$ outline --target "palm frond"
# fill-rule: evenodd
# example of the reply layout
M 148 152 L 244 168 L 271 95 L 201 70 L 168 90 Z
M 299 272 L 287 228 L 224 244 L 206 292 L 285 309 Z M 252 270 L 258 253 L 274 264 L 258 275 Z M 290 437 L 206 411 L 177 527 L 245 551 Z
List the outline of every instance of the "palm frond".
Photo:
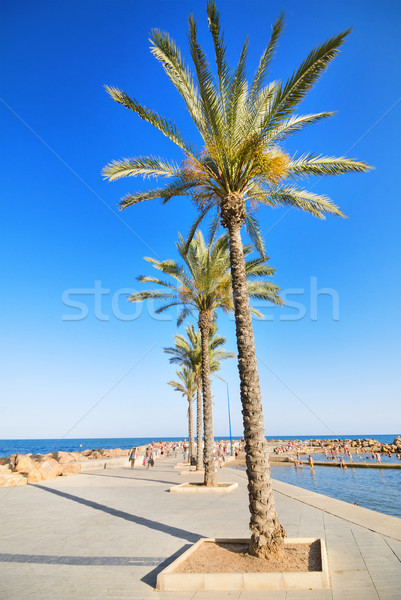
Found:
M 131 98 L 123 91 L 111 86 L 105 86 L 106 91 L 108 92 L 112 99 L 129 109 L 138 114 L 140 118 L 148 122 L 162 133 L 175 144 L 179 147 L 188 155 L 192 156 L 194 153 L 190 144 L 185 142 L 181 134 L 175 124 L 169 121 L 157 113 L 146 107 L 140 105 L 136 100 Z
M 188 110 L 198 129 L 202 131 L 204 127 L 200 105 L 198 89 L 194 82 L 193 77 L 189 68 L 182 56 L 180 51 L 176 44 L 168 34 L 157 29 L 153 29 L 151 33 L 151 52 L 162 65 L 167 75 L 183 98 L 186 104 Z
M 150 257 L 145 257 L 145 261 L 152 263 L 155 269 L 162 271 L 163 273 L 172 277 L 182 286 L 186 287 L 189 292 L 193 289 L 193 282 L 186 272 L 184 268 L 173 260 L 159 261 Z M 137 278 L 141 281 L 149 282 L 151 278 L 147 277 L 141 276 L 141 278 Z M 155 279 L 153 282 L 163 286 L 165 283 L 160 280 L 160 284 Z
M 256 218 L 255 218 L 248 209 L 247 214 L 245 221 L 245 227 L 249 237 L 258 251 L 262 259 L 266 261 L 266 256 L 263 238 L 261 234 L 259 224 Z
M 325 112 L 313 114 L 301 115 L 303 116 L 294 115 L 279 124 L 279 126 L 268 131 L 265 137 L 266 144 L 267 143 L 277 142 L 292 134 L 301 130 L 307 125 L 316 123 L 321 120 L 328 118 L 336 114 L 335 111 L 330 112 Z
M 268 45 L 262 55 L 250 89 L 248 103 L 252 107 L 256 99 L 261 91 L 268 73 L 268 70 L 277 48 L 278 40 L 284 29 L 285 24 L 284 21 L 285 14 L 283 9 L 279 15 L 273 26 L 271 37 Z
M 227 135 L 229 139 L 236 140 L 236 131 L 241 129 L 243 120 L 241 117 L 245 117 L 242 110 L 246 105 L 247 90 L 246 69 L 246 64 L 249 40 L 246 37 L 239 60 L 231 81 L 228 96 L 227 119 Z
M 128 194 L 121 199 L 119 203 L 121 210 L 147 200 L 154 199 L 161 199 L 163 204 L 164 204 L 173 197 L 187 194 L 190 189 L 196 184 L 192 182 L 183 182 L 179 180 L 166 185 L 164 188 L 137 192 L 130 194 Z
M 179 297 L 176 301 L 166 304 L 165 304 L 157 309 L 155 312 L 156 314 L 160 314 L 164 312 L 170 308 L 173 307 L 182 305 L 182 302 L 180 298 Z
M 187 178 L 180 178 L 170 183 L 164 188 L 159 196 L 163 205 L 167 203 L 172 197 L 177 196 L 187 195 L 192 189 L 197 187 L 200 184 L 196 181 L 190 180 Z
M 191 308 L 185 307 L 181 312 L 178 317 L 177 320 L 177 327 L 181 326 L 181 325 L 184 321 L 192 312 Z
M 372 168 L 364 162 L 349 158 L 343 157 L 326 157 L 310 154 L 308 155 L 303 155 L 290 161 L 288 165 L 288 169 L 289 175 L 295 177 L 312 175 L 317 176 L 337 175 L 354 172 L 366 172 Z
M 287 205 L 298 208 L 310 213 L 319 218 L 324 219 L 326 213 L 338 216 L 345 217 L 341 210 L 326 196 L 314 194 L 305 190 L 300 189 L 287 185 L 275 189 L 269 192 L 269 200 L 277 205 Z
M 124 177 L 134 176 L 153 177 L 176 177 L 180 175 L 180 169 L 176 164 L 160 158 L 149 156 L 151 157 L 143 157 L 129 158 L 113 161 L 104 167 L 102 172 L 103 176 L 111 181 Z
M 213 203 L 208 203 L 202 212 L 201 210 L 198 216 L 195 220 L 190 229 L 187 236 L 184 247 L 185 252 L 187 252 L 193 239 L 195 234 L 203 220 L 206 216 L 209 211 L 213 208 Z
M 273 276 L 275 273 L 275 269 L 268 264 L 264 259 L 260 258 L 254 259 L 248 259 L 246 262 L 246 274 L 248 279 L 250 280 L 254 278 L 269 277 Z
M 248 110 L 244 116 L 241 126 L 237 128 L 237 132 L 233 140 L 233 144 L 235 148 L 243 148 L 244 142 L 247 143 L 248 140 L 258 140 L 263 141 L 263 135 L 261 134 L 262 124 L 264 123 L 266 116 L 270 111 L 271 107 L 280 87 L 280 83 L 273 81 L 268 84 L 265 88 L 261 90 L 258 96 L 251 105 L 247 101 L 247 106 Z
M 147 290 L 143 291 L 137 292 L 128 297 L 128 301 L 133 302 L 139 302 L 150 299 L 153 300 L 169 300 L 174 297 L 167 292 L 156 290 Z
M 278 305 L 282 305 L 283 301 L 280 295 L 280 288 L 274 284 L 270 282 L 264 281 L 250 281 L 248 284 L 248 291 L 250 298 L 260 300 L 269 301 L 273 303 Z
M 209 20 L 209 26 L 212 36 L 214 45 L 217 71 L 219 83 L 221 104 L 224 116 L 226 118 L 227 97 L 230 80 L 230 69 L 226 59 L 226 48 L 224 42 L 224 36 L 221 29 L 219 13 L 216 4 L 213 0 L 208 0 L 207 5 L 207 12 Z
M 254 208 L 260 202 L 266 205 L 275 206 L 274 202 L 271 198 L 270 191 L 261 186 L 260 182 L 255 179 L 253 179 L 248 187 L 246 194 L 248 199 Z
M 153 283 L 173 290 L 177 293 L 177 289 L 176 286 L 168 281 L 161 280 L 161 279 L 156 277 L 150 276 L 145 276 L 141 275 L 137 277 L 137 280 L 143 283 Z
M 222 115 L 217 92 L 213 80 L 213 75 L 211 71 L 205 54 L 198 42 L 197 37 L 197 25 L 192 15 L 189 16 L 189 43 L 191 55 L 196 70 L 202 111 L 204 115 L 205 124 L 209 129 L 209 134 L 205 140 L 206 144 L 213 148 L 214 152 L 219 149 L 215 146 L 216 142 L 222 139 L 223 129 Z
M 218 212 L 217 212 L 215 216 L 212 220 L 209 225 L 208 235 L 207 238 L 207 242 L 210 247 L 213 243 L 217 234 L 220 224 L 220 216 Z
M 282 119 L 288 117 L 294 109 L 296 105 L 300 103 L 316 82 L 337 54 L 346 36 L 352 31 L 349 29 L 330 38 L 321 45 L 312 50 L 287 82 L 283 88 L 281 85 L 270 112 L 263 125 L 263 129 L 265 132 L 269 129 L 277 126 Z

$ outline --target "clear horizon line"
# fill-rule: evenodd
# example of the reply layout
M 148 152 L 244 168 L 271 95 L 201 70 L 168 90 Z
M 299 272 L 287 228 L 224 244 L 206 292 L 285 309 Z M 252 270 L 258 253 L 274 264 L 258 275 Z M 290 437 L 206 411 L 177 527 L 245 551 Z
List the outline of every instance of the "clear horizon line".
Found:
M 55 440 L 65 441 L 68 440 L 91 440 L 100 439 L 104 440 L 113 439 L 141 439 L 150 438 L 155 440 L 160 439 L 170 440 L 187 439 L 189 435 L 179 436 L 159 436 L 143 435 L 143 436 L 105 437 L 87 437 L 83 436 L 79 437 L 63 438 L 53 438 L 49 437 L 37 438 L 0 438 L 0 441 L 26 441 Z M 319 437 L 324 438 L 336 439 L 332 436 L 319 434 L 302 434 L 298 433 L 296 434 L 275 434 L 269 435 L 265 434 L 266 437 L 277 439 L 285 439 L 285 437 L 294 437 L 298 436 L 302 437 L 319 438 Z M 379 433 L 361 433 L 357 434 L 353 433 L 340 433 L 334 435 L 343 436 L 357 436 L 380 435 L 395 436 L 400 435 L 395 433 Z M 215 434 L 214 438 L 220 438 L 231 439 L 226 434 L 222 435 Z M 245 436 L 232 434 L 232 438 L 242 438 Z

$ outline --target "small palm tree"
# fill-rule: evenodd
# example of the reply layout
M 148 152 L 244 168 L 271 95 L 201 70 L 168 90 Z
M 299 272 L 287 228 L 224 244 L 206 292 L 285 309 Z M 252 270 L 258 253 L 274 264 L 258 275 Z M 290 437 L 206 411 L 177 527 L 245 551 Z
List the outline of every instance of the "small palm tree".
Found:
M 280 146 L 289 135 L 335 114 L 330 112 L 302 115 L 293 113 L 338 53 L 349 31 L 344 31 L 312 49 L 287 82 L 266 82 L 284 24 L 284 14 L 280 14 L 273 27 L 270 40 L 262 55 L 254 77 L 248 85 L 246 70 L 248 39 L 244 44 L 238 64 L 233 71 L 229 67 L 219 14 L 214 0 L 207 0 L 208 21 L 214 44 L 217 75 L 216 82 L 205 54 L 198 41 L 197 26 L 193 16 L 189 16 L 189 47 L 195 70 L 195 78 L 174 41 L 165 33 L 154 29 L 151 38 L 151 50 L 182 97 L 202 140 L 200 151 L 182 136 L 175 124 L 139 103 L 124 92 L 114 87 L 106 88 L 112 98 L 151 124 L 181 149 L 184 155 L 181 165 L 151 155 L 115 161 L 104 168 L 104 175 L 110 180 L 130 176 L 168 177 L 172 180 L 165 186 L 127 195 L 120 202 L 122 209 L 150 199 L 161 199 L 164 204 L 174 196 L 188 195 L 199 208 L 199 216 L 192 229 L 192 233 L 207 214 L 214 214 L 214 224 L 220 222 L 229 232 L 232 282 L 234 293 L 239 370 L 246 450 L 251 535 L 250 553 L 261 557 L 282 546 L 284 535 L 276 514 L 272 493 L 258 372 L 241 237 L 243 224 L 263 256 L 264 249 L 254 211 L 258 205 L 273 207 L 280 205 L 296 207 L 322 219 L 327 214 L 344 215 L 326 196 L 316 194 L 293 185 L 292 181 L 301 177 L 335 175 L 351 172 L 365 172 L 369 167 L 364 162 L 343 157 L 337 158 L 311 154 L 290 157 Z
M 163 288 L 138 292 L 130 296 L 129 300 L 133 302 L 143 301 L 149 299 L 162 301 L 163 305 L 155 313 L 160 313 L 174 306 L 182 306 L 177 322 L 179 326 L 189 314 L 195 313 L 198 318 L 198 324 L 201 335 L 202 357 L 202 385 L 204 428 L 204 482 L 206 486 L 217 486 L 213 452 L 213 426 L 212 399 L 210 379 L 209 338 L 213 323 L 213 315 L 218 308 L 226 312 L 234 310 L 230 270 L 230 259 L 227 233 L 206 246 L 202 232 L 198 231 L 188 246 L 180 234 L 177 249 L 186 266 L 178 265 L 174 260 L 159 261 L 152 258 L 146 258 L 155 268 L 175 281 L 175 283 L 151 276 L 139 276 L 138 281 L 156 284 Z M 261 277 L 273 275 L 274 269 L 266 265 L 262 258 L 248 259 L 245 265 L 247 281 L 247 292 L 251 297 L 281 303 L 278 287 L 268 281 L 261 281 Z M 254 248 L 249 245 L 244 247 L 244 255 L 248 256 Z M 262 316 L 258 310 L 251 309 L 254 314 Z
M 194 446 L 193 414 L 193 396 L 196 390 L 196 381 L 194 373 L 190 367 L 184 366 L 176 373 L 181 382 L 173 381 L 169 381 L 168 385 L 172 386 L 174 390 L 180 392 L 188 401 L 188 428 L 189 450 L 188 455 L 190 464 L 194 454 L 193 450 Z
M 184 365 L 190 368 L 194 373 L 197 389 L 197 425 L 196 429 L 197 443 L 196 470 L 202 469 L 202 367 L 202 348 L 200 331 L 192 325 L 187 325 L 186 330 L 187 336 L 179 335 L 175 335 L 175 346 L 164 348 L 164 351 L 171 356 L 170 363 Z M 235 358 L 235 354 L 231 352 L 226 352 L 220 348 L 227 340 L 223 337 L 217 335 L 217 328 L 214 322 L 209 337 L 209 351 L 210 373 L 215 374 L 220 368 L 221 361 L 228 358 Z

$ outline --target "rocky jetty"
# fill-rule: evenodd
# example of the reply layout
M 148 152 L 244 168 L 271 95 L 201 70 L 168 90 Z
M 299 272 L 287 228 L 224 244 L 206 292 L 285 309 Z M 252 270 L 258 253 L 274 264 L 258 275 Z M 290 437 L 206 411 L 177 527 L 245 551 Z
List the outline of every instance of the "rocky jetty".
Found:
M 86 460 L 120 457 L 129 455 L 130 450 L 118 449 L 103 449 L 85 450 L 82 452 L 65 452 L 59 451 L 43 455 L 41 454 L 15 454 L 8 457 L 0 458 L 0 487 L 8 487 L 21 486 L 30 483 L 35 483 L 46 480 L 52 480 L 59 476 L 67 476 L 81 472 L 81 463 Z
M 375 439 L 369 438 L 342 439 L 338 438 L 328 439 L 323 440 L 319 439 L 311 439 L 306 442 L 303 442 L 299 440 L 288 440 L 281 442 L 281 446 L 287 443 L 291 442 L 295 447 L 300 446 L 307 444 L 308 449 L 318 451 L 319 449 L 331 447 L 335 446 L 353 448 L 358 451 L 367 452 L 382 453 L 386 454 L 391 453 L 401 453 L 401 437 L 397 435 L 393 442 L 388 444 L 384 444 Z
M 383 453 L 401 453 L 401 439 L 399 435 L 394 439 L 392 444 L 384 444 L 374 439 L 368 438 L 348 440 L 344 440 L 343 443 L 349 447 L 358 449 L 366 450 L 374 452 Z

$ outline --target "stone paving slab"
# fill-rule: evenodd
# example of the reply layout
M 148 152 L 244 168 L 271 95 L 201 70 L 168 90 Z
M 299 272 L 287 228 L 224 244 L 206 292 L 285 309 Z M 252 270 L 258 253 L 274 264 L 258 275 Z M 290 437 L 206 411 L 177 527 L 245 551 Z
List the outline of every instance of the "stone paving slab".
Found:
M 248 499 L 244 473 L 231 469 L 218 471 L 219 480 L 237 481 L 239 488 L 229 495 L 175 495 L 168 492 L 171 485 L 181 483 L 184 478 L 173 469 L 176 459 L 164 459 L 157 462 L 153 469 L 145 470 L 140 464 L 131 471 L 128 466 L 91 472 L 24 487 L 0 489 L 0 596 L 2 600 L 100 600 L 104 599 L 213 600 L 399 600 L 401 596 L 401 541 L 374 530 L 374 521 L 367 527 L 355 521 L 355 510 L 352 519 L 339 517 L 341 506 L 327 503 L 324 508 L 316 507 L 316 499 L 308 491 L 308 497 L 299 490 L 301 501 L 274 482 L 277 511 L 289 537 L 322 537 L 326 541 L 332 580 L 332 590 L 273 592 L 223 592 L 172 593 L 155 591 L 156 575 L 173 559 L 201 537 L 248 537 Z M 382 515 L 375 514 L 381 530 Z

